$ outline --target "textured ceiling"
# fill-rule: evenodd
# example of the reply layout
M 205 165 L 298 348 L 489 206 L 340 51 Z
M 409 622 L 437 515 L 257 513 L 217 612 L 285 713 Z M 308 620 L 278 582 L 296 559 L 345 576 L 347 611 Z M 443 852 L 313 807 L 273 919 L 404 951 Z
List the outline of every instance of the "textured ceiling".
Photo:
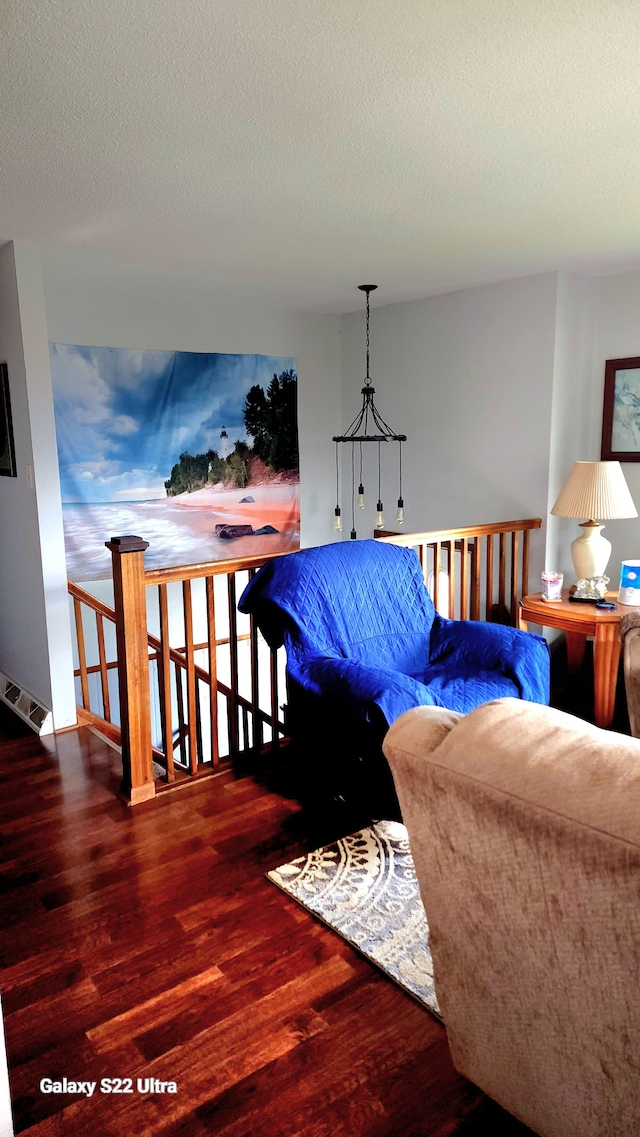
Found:
M 362 306 L 354 285 L 368 279 L 379 282 L 378 304 L 559 267 L 598 273 L 640 264 L 640 5 L 637 0 L 133 0 L 3 0 L 0 10 L 0 236 L 40 241 L 50 280 L 161 282 L 171 279 L 235 299 L 244 297 L 302 309 L 339 312 Z

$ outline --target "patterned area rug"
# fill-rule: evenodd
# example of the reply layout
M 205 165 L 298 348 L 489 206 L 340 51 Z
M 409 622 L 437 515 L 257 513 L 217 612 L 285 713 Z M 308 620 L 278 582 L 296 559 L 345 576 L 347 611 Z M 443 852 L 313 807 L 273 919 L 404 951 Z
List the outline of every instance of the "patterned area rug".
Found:
M 434 989 L 431 957 L 428 946 L 428 928 L 410 851 L 405 827 L 397 822 L 382 821 L 267 873 L 268 878 L 307 909 L 319 917 L 433 1013 L 441 1017 Z

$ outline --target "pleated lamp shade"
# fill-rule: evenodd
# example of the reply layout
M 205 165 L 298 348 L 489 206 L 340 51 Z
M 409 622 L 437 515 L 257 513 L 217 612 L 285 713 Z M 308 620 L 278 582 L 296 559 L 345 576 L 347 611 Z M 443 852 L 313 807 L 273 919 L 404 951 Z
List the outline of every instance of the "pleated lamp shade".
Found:
M 556 516 L 571 518 L 587 518 L 593 521 L 620 518 L 638 517 L 638 513 L 635 506 L 619 462 L 615 461 L 576 461 L 572 470 L 551 511 Z

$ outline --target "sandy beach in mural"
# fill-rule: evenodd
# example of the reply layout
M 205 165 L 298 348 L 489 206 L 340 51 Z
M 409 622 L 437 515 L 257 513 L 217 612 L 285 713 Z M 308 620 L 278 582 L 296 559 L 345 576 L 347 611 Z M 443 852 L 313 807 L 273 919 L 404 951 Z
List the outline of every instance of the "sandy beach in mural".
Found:
M 63 505 L 67 564 L 70 579 L 79 582 L 103 579 L 111 575 L 111 557 L 103 543 L 115 535 L 136 534 L 150 542 L 144 561 L 148 569 L 295 550 L 299 547 L 300 525 L 299 484 L 272 484 L 264 486 L 250 486 L 245 489 L 224 490 L 211 486 L 172 497 L 149 501 L 113 503 L 71 503 Z M 215 525 L 220 523 L 251 524 L 255 530 L 269 524 L 278 530 L 277 534 L 245 537 L 227 540 L 214 536 Z M 241 502 L 242 497 L 253 497 L 253 502 Z

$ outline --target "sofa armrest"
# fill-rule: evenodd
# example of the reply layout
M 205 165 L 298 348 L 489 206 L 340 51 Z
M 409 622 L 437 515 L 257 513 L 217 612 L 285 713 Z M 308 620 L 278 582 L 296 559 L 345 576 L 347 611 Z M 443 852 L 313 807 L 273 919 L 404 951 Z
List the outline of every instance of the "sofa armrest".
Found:
M 623 617 L 620 627 L 620 633 L 623 649 L 625 687 L 631 733 L 636 738 L 640 737 L 640 611 L 633 611 Z
M 454 726 L 465 716 L 460 712 L 437 706 L 420 706 L 408 711 L 396 721 L 383 742 L 383 750 L 388 760 L 391 754 L 397 755 L 401 752 L 417 753 L 422 758 L 432 754 L 445 739 Z

